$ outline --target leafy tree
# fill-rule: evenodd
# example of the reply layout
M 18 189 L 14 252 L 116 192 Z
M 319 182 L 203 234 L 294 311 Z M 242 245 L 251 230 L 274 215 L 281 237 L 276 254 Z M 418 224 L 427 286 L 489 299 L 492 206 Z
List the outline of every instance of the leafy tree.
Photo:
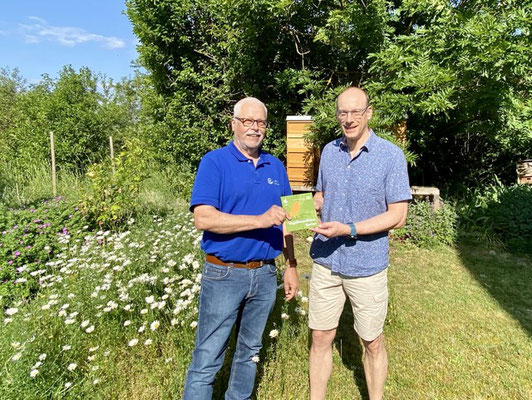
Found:
M 442 185 L 447 182 L 478 183 L 496 173 L 507 181 L 512 179 L 515 159 L 526 156 L 531 146 L 530 121 L 530 5 L 518 1 L 442 0 L 328 0 L 320 1 L 298 0 L 202 0 L 128 0 L 127 11 L 139 40 L 140 63 L 149 70 L 155 90 L 145 100 L 146 110 L 153 118 L 152 141 L 169 160 L 197 162 L 206 151 L 226 143 L 232 135 L 227 128 L 232 104 L 244 95 L 256 95 L 268 104 L 272 123 L 266 148 L 279 156 L 284 156 L 284 117 L 289 114 L 310 113 L 314 118 L 313 143 L 320 147 L 339 134 L 334 117 L 334 98 L 342 87 L 353 83 L 367 88 L 376 111 L 372 124 L 377 133 L 389 138 L 406 124 L 408 141 L 395 141 L 417 154 L 417 167 L 412 169 L 413 183 Z M 410 151 L 406 153 L 411 162 L 416 158 Z
M 368 51 L 379 47 L 387 30 L 385 1 L 376 1 L 365 7 L 359 3 L 331 1 L 278 1 L 164 0 L 156 2 L 145 0 L 132 0 L 127 2 L 129 16 L 139 39 L 140 62 L 150 71 L 156 92 L 146 102 L 152 113 L 155 123 L 154 135 L 163 154 L 169 154 L 177 161 L 190 160 L 197 163 L 205 152 L 226 143 L 232 135 L 227 127 L 233 104 L 244 95 L 255 95 L 269 106 L 271 126 L 265 148 L 283 158 L 285 151 L 284 128 L 286 115 L 301 113 L 303 101 L 308 98 L 321 98 L 323 90 L 347 81 L 360 81 L 366 70 Z M 344 27 L 349 33 L 348 41 L 334 35 L 338 26 Z M 352 24 L 349 18 L 363 20 L 363 14 L 366 18 L 362 26 Z M 360 49 L 354 54 L 353 48 Z
M 532 79 L 532 52 L 530 30 L 531 6 L 517 1 L 476 1 L 411 0 L 400 2 L 394 12 L 398 16 L 397 33 L 381 50 L 372 55 L 371 78 L 367 85 L 376 98 L 377 108 L 385 111 L 384 122 L 389 124 L 402 120 L 406 121 L 412 150 L 419 155 L 418 168 L 412 170 L 414 181 L 442 186 L 446 184 L 473 186 L 492 180 L 496 174 L 507 183 L 515 181 L 515 163 L 517 159 L 530 157 L 532 145 L 531 99 L 530 94 Z
M 4 70 L 0 75 L 0 121 L 0 160 L 23 166 L 28 166 L 40 161 L 49 160 L 49 132 L 54 131 L 56 159 L 58 167 L 83 172 L 89 163 L 98 161 L 109 154 L 108 136 L 113 135 L 118 147 L 123 141 L 123 137 L 134 133 L 134 127 L 138 122 L 138 99 L 135 93 L 135 85 L 125 79 L 117 84 L 83 67 L 78 73 L 71 66 L 65 66 L 55 80 L 45 74 L 39 83 L 28 87 L 16 73 L 10 75 Z

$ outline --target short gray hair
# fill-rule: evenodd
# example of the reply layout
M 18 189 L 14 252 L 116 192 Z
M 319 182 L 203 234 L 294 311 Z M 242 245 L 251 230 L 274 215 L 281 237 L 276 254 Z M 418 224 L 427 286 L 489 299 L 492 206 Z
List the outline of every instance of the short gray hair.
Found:
M 245 97 L 237 102 L 234 106 L 234 111 L 232 116 L 237 117 L 240 112 L 241 108 L 244 103 L 251 102 L 258 104 L 259 104 L 264 108 L 266 119 L 268 113 L 267 108 L 263 102 L 258 99 L 254 97 Z

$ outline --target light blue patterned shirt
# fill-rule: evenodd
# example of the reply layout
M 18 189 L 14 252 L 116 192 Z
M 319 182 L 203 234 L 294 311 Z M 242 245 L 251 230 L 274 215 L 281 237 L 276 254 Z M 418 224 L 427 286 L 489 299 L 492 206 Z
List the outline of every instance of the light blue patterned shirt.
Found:
M 357 155 L 352 159 L 343 138 L 335 140 L 327 144 L 322 152 L 316 189 L 323 192 L 324 198 L 322 217 L 322 222 L 337 221 L 345 223 L 362 221 L 386 212 L 388 204 L 411 199 L 406 159 L 401 149 L 392 143 L 377 136 L 370 130 L 370 136 Z M 389 250 L 388 232 L 358 236 L 356 242 L 345 237 L 339 237 L 328 239 L 322 235 L 316 234 L 310 250 L 310 255 L 316 263 L 323 265 L 344 276 L 353 277 L 369 276 L 379 272 L 387 267 Z

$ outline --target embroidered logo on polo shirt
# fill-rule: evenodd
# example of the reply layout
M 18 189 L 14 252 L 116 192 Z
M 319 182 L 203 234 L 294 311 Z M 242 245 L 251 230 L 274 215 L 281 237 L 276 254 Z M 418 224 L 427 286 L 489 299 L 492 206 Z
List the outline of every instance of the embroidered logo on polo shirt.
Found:
M 274 179 L 270 178 L 267 179 L 268 184 L 272 185 L 276 185 L 278 186 L 280 185 L 278 181 Z

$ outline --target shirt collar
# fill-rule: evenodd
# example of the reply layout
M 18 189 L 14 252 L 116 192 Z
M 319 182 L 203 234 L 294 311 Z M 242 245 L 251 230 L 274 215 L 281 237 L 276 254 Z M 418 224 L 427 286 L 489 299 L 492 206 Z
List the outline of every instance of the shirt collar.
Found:
M 372 129 L 370 129 L 369 132 L 369 136 L 365 143 L 361 146 L 361 151 L 364 150 L 368 152 L 369 152 L 374 148 L 376 140 L 377 140 L 376 134 L 374 133 Z M 349 151 L 348 147 L 346 143 L 345 136 L 343 136 L 339 141 L 340 148 L 345 151 Z
M 228 146 L 230 151 L 235 157 L 238 161 L 245 162 L 246 162 L 250 159 L 245 156 L 245 155 L 241 153 L 234 143 L 234 141 L 231 141 Z M 259 165 L 263 163 L 269 163 L 269 159 L 268 158 L 269 154 L 262 151 L 262 149 L 259 149 L 259 159 L 257 165 Z

